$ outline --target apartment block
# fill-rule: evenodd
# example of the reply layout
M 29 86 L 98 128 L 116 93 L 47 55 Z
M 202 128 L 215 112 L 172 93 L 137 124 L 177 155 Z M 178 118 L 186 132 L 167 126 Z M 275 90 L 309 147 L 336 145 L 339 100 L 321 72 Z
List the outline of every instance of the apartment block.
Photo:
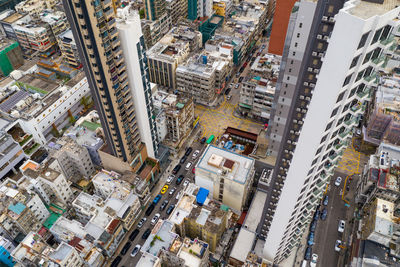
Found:
M 145 0 L 144 3 L 145 17 L 147 20 L 151 20 L 154 21 L 158 19 L 164 14 L 166 13 L 166 1 L 164 0 Z
M 0 41 L 0 57 L 1 61 L 0 68 L 0 75 L 7 77 L 13 70 L 17 69 L 23 65 L 24 61 L 24 60 L 21 48 L 18 43 L 13 40 L 10 40 L 5 38 L 1 38 Z
M 95 104 L 102 126 L 106 142 L 102 149 L 104 157 L 112 158 L 132 165 L 133 168 L 138 168 L 134 162 L 141 153 L 145 153 L 136 119 L 137 115 L 135 111 L 133 98 L 134 98 L 129 80 L 116 22 L 116 10 L 114 10 L 114 4 L 110 1 L 101 2 L 97 1 L 88 2 L 83 5 L 77 5 L 71 0 L 64 0 L 63 4 L 80 56 L 80 60 L 83 64 L 84 68 Z
M 187 58 L 190 51 L 188 42 L 178 42 L 170 43 L 163 39 L 161 40 L 148 50 L 147 53 L 149 68 L 150 81 L 159 85 L 170 88 L 175 89 L 176 87 L 176 70 L 179 63 L 184 62 Z
M 170 216 L 169 220 L 174 223 L 177 233 L 184 237 L 197 238 L 207 243 L 210 251 L 215 252 L 216 249 L 228 225 L 228 221 L 229 211 L 220 209 L 221 205 L 219 203 L 208 198 L 210 196 L 205 188 L 200 188 L 194 184 L 190 184 L 183 194 Z
M 231 10 L 232 10 L 233 2 L 232 0 L 214 0 L 213 3 L 213 10 L 215 14 L 220 16 L 225 17 L 230 14 Z
M 400 175 L 399 171 L 400 165 L 400 147 L 389 143 L 382 142 L 378 148 L 376 154 L 371 155 L 367 164 L 362 168 L 360 180 L 357 185 L 356 201 L 362 206 L 369 204 L 376 198 L 377 198 L 394 203 L 397 203 L 400 198 L 400 185 L 398 181 Z
M 166 3 L 166 7 L 167 13 L 171 20 L 171 23 L 175 25 L 179 22 L 188 17 L 188 8 L 187 1 L 181 0 L 167 0 Z
M 160 112 L 165 119 L 165 129 L 166 131 L 165 140 L 172 148 L 179 149 L 185 141 L 191 132 L 193 128 L 194 116 L 194 104 L 192 100 L 188 98 L 183 98 L 173 94 L 169 94 L 162 91 L 158 91 L 153 97 L 154 101 L 154 105 Z
M 195 102 L 207 105 L 212 105 L 216 99 L 217 96 L 222 92 L 226 85 L 226 82 L 231 74 L 233 63 L 233 59 L 231 55 L 218 52 L 213 52 L 209 53 L 205 52 L 205 53 L 191 57 L 185 64 L 180 64 L 176 70 L 177 89 L 189 97 L 193 98 Z
M 79 145 L 76 141 L 69 137 L 65 136 L 56 141 L 56 143 L 49 144 L 51 151 L 51 157 L 56 160 L 66 178 L 74 183 L 78 183 L 82 179 L 89 180 L 92 175 L 94 174 L 95 170 L 94 166 L 88 151 L 85 147 Z
M 142 19 L 141 21 L 141 25 L 145 43 L 147 50 L 149 49 L 155 44 L 171 29 L 172 25 L 172 21 L 170 16 L 168 13 L 164 13 L 161 17 L 156 20 L 152 21 L 153 20 Z
M 274 102 L 275 108 L 272 112 L 267 134 L 270 141 L 267 154 L 277 158 L 271 181 L 274 192 L 267 198 L 264 210 L 263 225 L 258 232 L 265 240 L 264 257 L 271 262 L 279 264 L 291 254 L 300 240 L 305 228 L 310 221 L 315 207 L 321 198 L 324 190 L 343 151 L 351 137 L 359 117 L 364 111 L 369 100 L 367 95 L 351 94 L 352 90 L 372 90 L 378 84 L 375 59 L 392 46 L 393 42 L 391 35 L 392 30 L 398 27 L 397 17 L 400 10 L 392 1 L 374 3 L 367 1 L 349 1 L 344 5 L 342 1 L 328 0 L 324 1 L 305 1 L 297 2 L 290 18 Z
M 37 16 L 45 10 L 52 10 L 56 6 L 57 2 L 56 0 L 26 0 L 19 3 L 15 6 L 15 10 L 18 12 L 23 13 L 27 13 L 33 16 Z
M 20 144 L 15 141 L 10 135 L 4 132 L 0 132 L 0 172 L 0 178 L 2 179 L 7 176 L 9 172 L 17 173 L 16 166 L 22 162 L 26 157 L 24 153 Z M 0 123 L 2 127 L 1 131 L 4 131 L 4 127 L 12 123 L 4 119 L 0 118 Z
M 1 89 L 3 102 L 0 105 L 0 112 L 9 119 L 15 122 L 9 131 L 18 142 L 23 142 L 24 150 L 32 154 L 37 147 L 33 142 L 44 145 L 53 137 L 57 137 L 62 133 L 64 128 L 77 120 L 84 109 L 88 108 L 91 102 L 89 86 L 86 78 L 83 72 L 80 72 L 66 83 L 63 83 L 62 79 L 51 80 L 40 76 L 39 72 L 43 72 L 56 76 L 56 69 L 52 72 L 42 69 L 31 74 L 24 74 L 18 73 L 14 76 L 15 80 L 9 79 L 9 83 Z M 27 143 L 23 140 L 24 133 L 32 137 Z M 52 62 L 41 60 L 43 66 L 51 66 Z M 38 68 L 34 64 L 27 72 L 33 71 Z M 66 71 L 67 66 L 61 68 Z M 24 149 L 28 146 L 33 149 Z
M 213 5 L 213 1 L 211 0 L 189 0 L 188 3 L 188 19 L 193 21 L 199 18 L 204 18 L 208 17 L 209 18 L 211 17 L 213 13 L 213 8 L 212 10 Z
M 195 184 L 208 190 L 211 198 L 228 206 L 234 211 L 239 213 L 243 208 L 247 200 L 249 191 L 253 181 L 255 160 L 215 146 L 209 145 L 203 153 L 199 161 L 196 165 Z
M 149 78 L 148 65 L 144 40 L 140 25 L 140 18 L 138 12 L 129 5 L 118 10 L 117 23 L 117 29 L 118 29 L 124 56 L 126 60 L 126 69 L 133 97 L 134 105 L 136 112 L 136 118 L 141 139 L 146 146 L 146 149 L 149 157 L 154 158 L 158 157 L 159 140 L 156 129 L 157 129 L 156 122 L 153 117 L 154 109 L 151 95 L 152 95 Z M 133 47 L 132 49 L 132 44 L 137 44 Z
M 269 121 L 275 93 L 275 84 L 270 80 L 259 77 L 261 76 L 256 76 L 242 83 L 240 94 L 239 107 L 240 112 L 244 115 L 263 122 L 267 122 Z
M 9 267 L 15 266 L 14 265 L 15 263 L 10 253 L 15 249 L 15 245 L 9 240 L 2 236 L 1 238 L 0 236 L 0 262 Z
M 26 161 L 20 168 L 24 176 L 30 179 L 30 183 L 32 184 L 32 188 L 46 203 L 48 205 L 53 202 L 58 201 L 65 205 L 67 202 L 72 200 L 73 193 L 70 187 L 71 181 L 70 183 L 62 173 L 61 170 L 57 171 L 58 163 L 54 159 L 50 159 L 47 163 L 43 165 L 39 165 L 39 164 L 30 160 Z
M 71 30 L 69 29 L 64 32 L 58 35 L 57 37 L 58 45 L 65 61 L 71 66 L 75 68 L 81 68 L 82 66 L 80 62 L 79 56 L 76 44 Z
M 141 205 L 139 197 L 132 192 L 130 184 L 120 179 L 122 177 L 118 174 L 113 172 L 108 172 L 104 171 L 98 173 L 93 177 L 92 181 L 94 188 L 95 193 L 103 198 L 105 202 L 105 206 L 115 210 L 116 216 L 122 222 L 125 229 L 130 230 L 136 221 L 137 218 L 140 213 Z M 85 201 L 81 201 L 81 203 L 86 203 Z

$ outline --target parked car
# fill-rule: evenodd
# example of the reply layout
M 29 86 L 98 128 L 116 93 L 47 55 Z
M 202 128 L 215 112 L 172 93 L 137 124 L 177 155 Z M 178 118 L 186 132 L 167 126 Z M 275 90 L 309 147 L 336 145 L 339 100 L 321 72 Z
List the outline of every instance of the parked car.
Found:
M 188 171 L 192 165 L 193 163 L 192 162 L 188 162 L 185 167 L 185 170 Z
M 167 215 L 170 215 L 175 207 L 175 205 L 173 204 L 169 206 L 166 212 Z
M 179 164 L 177 165 L 176 165 L 172 171 L 172 174 L 176 175 L 179 171 L 181 169 L 181 165 Z
M 321 220 L 326 220 L 327 216 L 327 210 L 325 207 L 322 211 L 321 216 Z
M 135 229 L 129 236 L 129 240 L 131 241 L 135 241 L 134 240 L 139 233 L 139 229 Z
M 191 153 L 193 149 L 194 148 L 190 147 L 186 149 L 185 154 L 187 156 L 189 156 Z
M 142 218 L 138 224 L 137 226 L 139 230 L 141 227 L 142 227 L 147 220 L 146 218 Z M 154 205 L 153 208 L 154 210 Z M 146 213 L 147 215 L 147 210 Z
M 341 247 L 342 241 L 340 240 L 336 240 L 335 246 L 334 250 L 335 248 L 335 251 L 340 252 L 341 248 L 340 245 Z
M 123 247 L 120 254 L 123 255 L 125 255 L 131 246 L 132 245 L 131 242 L 127 242 Z
M 317 221 L 315 220 L 313 220 L 310 226 L 310 232 L 315 232 L 317 224 Z
M 311 258 L 311 247 L 307 247 L 304 258 L 306 260 L 310 260 Z
M 160 210 L 164 210 L 168 204 L 170 202 L 167 200 L 163 200 L 165 201 L 161 204 L 160 209 Z
M 317 221 L 319 219 L 321 212 L 318 210 L 317 209 L 314 215 L 314 220 Z
M 162 196 L 159 194 L 154 198 L 153 203 L 155 205 L 159 202 Z
M 117 267 L 120 262 L 122 259 L 122 257 L 121 256 L 117 256 L 111 264 L 110 267 Z
M 169 191 L 169 195 L 173 195 L 176 189 L 175 187 L 173 188 Z
M 195 159 L 199 156 L 200 152 L 199 150 L 195 150 L 193 154 L 192 155 L 192 159 Z
M 328 205 L 328 201 L 329 201 L 328 195 L 326 195 L 323 200 L 323 205 L 326 206 Z
M 168 184 L 172 182 L 174 180 L 175 176 L 176 175 L 171 175 L 167 178 L 166 183 Z
M 149 216 L 152 212 L 154 209 L 155 205 L 153 204 L 151 204 L 147 209 L 145 213 L 146 216 Z
M 185 176 L 181 175 L 177 178 L 176 183 L 178 185 L 180 185 L 182 182 L 184 178 L 184 177 Z
M 236 84 L 235 87 L 235 89 L 238 89 L 239 88 L 239 84 Z M 241 76 L 241 78 L 242 78 L 242 77 Z
M 339 223 L 338 228 L 338 232 L 343 233 L 345 228 L 345 221 L 344 220 L 340 220 Z
M 131 257 L 135 257 L 140 250 L 141 248 L 141 247 L 139 244 L 135 246 L 135 247 L 132 251 L 130 255 Z
M 188 179 L 187 181 L 186 179 L 183 185 L 183 187 L 186 187 L 189 183 Z
M 165 194 L 168 190 L 169 185 L 168 187 L 168 185 L 163 185 L 165 186 L 161 189 L 160 193 L 163 194 Z
M 232 96 L 230 95 L 228 95 L 227 98 L 228 101 L 231 100 Z
M 204 144 L 206 141 L 206 137 L 204 137 L 200 139 L 200 144 Z
M 151 229 L 149 228 L 147 229 L 146 230 L 143 234 L 142 237 L 142 239 L 147 239 L 149 236 L 151 232 Z
M 316 267 L 316 266 L 318 259 L 318 255 L 314 253 L 314 255 L 313 253 L 311 259 L 310 263 L 310 267 Z
M 342 182 L 342 178 L 339 176 L 338 176 L 335 181 L 335 186 L 340 186 L 341 182 Z
M 225 95 L 229 95 L 229 94 L 231 90 L 231 88 L 227 88 L 225 91 Z
M 176 200 L 180 200 L 179 199 L 182 194 L 181 190 L 180 192 L 178 192 L 176 196 Z
M 243 77 L 240 77 L 239 79 L 239 83 L 241 83 L 243 81 Z
M 182 164 L 186 161 L 187 157 L 185 154 L 180 160 L 180 164 Z
M 155 225 L 159 219 L 160 218 L 160 214 L 158 213 L 156 213 L 152 219 L 151 221 L 151 225 Z
M 195 167 L 192 168 L 192 173 L 195 174 Z
M 314 234 L 315 233 L 311 232 L 308 237 L 307 244 L 310 246 L 314 245 Z

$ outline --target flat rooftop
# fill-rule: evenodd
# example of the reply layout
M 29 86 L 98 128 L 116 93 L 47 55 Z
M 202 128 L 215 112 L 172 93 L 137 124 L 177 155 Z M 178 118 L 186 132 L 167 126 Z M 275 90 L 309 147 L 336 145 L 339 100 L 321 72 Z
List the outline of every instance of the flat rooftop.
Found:
M 174 223 L 178 225 L 179 225 L 183 222 L 184 218 L 188 216 L 193 208 L 193 204 L 196 198 L 195 196 L 184 195 L 178 203 L 172 214 L 170 216 L 169 220 Z
M 173 232 L 172 233 L 173 223 L 167 220 L 163 221 L 164 220 L 159 220 L 159 221 L 155 226 L 152 231 L 150 235 L 142 246 L 141 251 L 150 253 L 152 255 L 157 256 L 161 248 L 162 249 L 168 250 L 170 246 L 177 236 L 178 235 Z M 158 239 L 155 236 L 161 237 Z M 153 245 L 150 244 L 153 242 Z
M 231 257 L 240 261 L 244 263 L 246 260 L 248 254 L 252 249 L 252 247 L 256 234 L 242 227 L 240 230 L 232 249 L 230 256 Z
M 359 17 L 363 19 L 367 19 L 376 15 L 382 15 L 400 6 L 400 0 L 383 0 L 383 4 L 369 2 L 365 1 L 356 0 L 352 0 L 345 4 L 352 6 L 348 9 L 349 13 L 355 16 Z
M 227 178 L 239 183 L 244 184 L 246 181 L 254 165 L 255 160 L 245 156 L 223 149 L 217 147 L 212 145 L 209 145 L 204 152 L 199 161 L 196 167 L 204 170 L 218 175 L 222 175 L 223 171 L 227 170 Z
M 250 208 L 248 212 L 245 220 L 243 226 L 246 226 L 249 231 L 251 231 L 256 232 L 259 221 L 261 220 L 262 214 L 260 211 L 262 211 L 267 197 L 267 193 L 257 190 L 256 194 L 252 201 Z

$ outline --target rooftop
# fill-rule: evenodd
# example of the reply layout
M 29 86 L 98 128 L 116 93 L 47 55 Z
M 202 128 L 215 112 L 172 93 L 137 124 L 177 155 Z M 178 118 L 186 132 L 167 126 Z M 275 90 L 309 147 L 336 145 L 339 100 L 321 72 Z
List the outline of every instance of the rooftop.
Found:
M 121 175 L 115 172 L 109 172 L 105 170 L 102 170 L 93 177 L 92 182 L 94 184 L 95 188 L 101 190 L 101 194 L 107 194 L 102 197 L 110 197 L 115 198 L 120 200 L 124 200 L 130 195 L 131 191 L 131 187 L 129 183 L 120 179 Z
M 57 247 L 57 249 L 50 253 L 49 256 L 52 260 L 58 263 L 60 263 L 70 254 L 73 249 L 73 247 L 63 242 Z
M 375 219 L 376 217 L 375 224 L 375 231 L 379 233 L 380 234 L 388 236 L 392 236 L 393 232 L 393 226 L 394 220 L 393 222 L 394 217 L 393 215 L 394 207 L 394 203 L 381 199 L 377 198 L 376 201 L 377 201 Z
M 136 267 L 149 267 L 158 266 L 157 263 L 161 263 L 160 262 L 159 258 L 148 253 L 142 253 L 142 255 L 138 262 L 136 263 Z
M 369 1 L 357 0 L 352 0 L 348 2 L 347 1 L 346 6 L 348 6 L 348 8 L 346 7 L 347 11 L 351 14 L 355 16 L 357 16 L 363 19 L 369 19 L 369 18 L 377 15 L 379 16 L 384 14 L 400 6 L 400 0 L 383 0 L 383 4 L 370 2 Z
M 58 36 L 58 38 L 62 40 L 63 42 L 68 43 L 72 45 L 76 45 L 72 32 L 73 31 L 69 29 L 65 31 Z
M 190 240 L 192 239 L 186 238 L 185 238 L 182 245 L 181 249 L 178 254 L 179 258 L 185 260 L 185 266 L 190 267 L 200 267 L 202 262 L 202 260 L 208 248 L 208 244 L 198 239 Z
M 258 225 L 259 221 L 261 220 L 262 214 L 260 211 L 263 210 L 264 204 L 266 200 L 267 196 L 267 193 L 257 190 L 257 191 L 252 201 L 250 208 L 248 212 L 244 223 L 243 226 L 244 227 L 250 231 L 255 232 L 256 232 Z
M 173 232 L 172 231 L 174 224 L 167 220 L 162 220 L 160 219 L 154 227 L 150 235 L 147 239 L 143 245 L 141 249 L 142 252 L 146 252 L 154 256 L 157 256 L 160 250 L 163 249 L 168 250 L 170 246 L 178 235 Z
M 177 204 L 177 205 L 172 214 L 170 215 L 169 220 L 174 223 L 178 225 L 179 225 L 183 222 L 184 218 L 188 216 L 193 208 L 193 204 L 196 198 L 195 196 L 191 195 L 187 195 L 185 194 L 180 200 Z
M 254 165 L 254 159 L 244 156 L 238 154 L 212 145 L 209 145 L 206 149 L 196 166 L 196 169 L 199 168 L 205 171 L 213 173 L 219 175 L 226 175 L 227 178 L 244 185 Z M 227 160 L 235 162 L 231 168 L 226 168 L 224 165 Z
M 253 243 L 255 239 L 256 235 L 254 232 L 250 231 L 249 230 L 242 227 L 240 230 L 238 235 L 233 246 L 230 256 L 231 257 L 240 261 L 244 263 L 246 260 L 248 254 L 252 249 Z

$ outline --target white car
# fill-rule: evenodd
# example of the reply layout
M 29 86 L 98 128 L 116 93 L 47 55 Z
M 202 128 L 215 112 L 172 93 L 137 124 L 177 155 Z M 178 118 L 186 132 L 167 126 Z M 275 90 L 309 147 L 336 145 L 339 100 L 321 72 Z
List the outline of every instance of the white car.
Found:
M 176 175 L 171 175 L 167 178 L 166 183 L 169 184 L 174 180 L 175 176 Z
M 340 252 L 341 248 L 340 247 L 342 243 L 342 241 L 340 240 L 336 240 L 335 247 L 335 251 Z
M 185 167 L 185 170 L 189 170 L 192 165 L 192 162 L 188 162 Z
M 146 218 L 142 218 L 138 224 L 137 227 L 139 229 L 143 226 L 147 219 Z
M 169 195 L 173 195 L 176 189 L 175 187 L 173 188 L 169 191 Z
M 193 153 L 192 158 L 192 159 L 196 159 L 200 153 L 200 152 L 201 151 L 197 150 Z
M 340 186 L 341 182 L 342 182 L 342 178 L 340 176 L 336 178 L 335 182 L 335 186 Z
M 338 228 L 338 232 L 343 233 L 345 228 L 345 221 L 344 220 L 340 220 L 339 223 Z
M 310 263 L 310 267 L 316 267 L 316 266 L 318 259 L 318 255 L 314 253 L 313 255 L 312 253 L 312 257 Z
M 151 225 L 155 225 L 159 219 L 160 218 L 160 214 L 159 213 L 155 214 L 155 215 L 151 221 Z
M 135 257 L 140 250 L 141 248 L 141 247 L 139 244 L 135 246 L 135 247 L 132 251 L 130 255 L 131 257 Z
M 182 194 L 182 192 L 178 192 L 178 194 L 176 196 L 176 200 L 180 200 L 179 199 Z
M 186 187 L 189 183 L 188 179 L 187 181 L 186 179 L 183 184 L 183 187 Z

